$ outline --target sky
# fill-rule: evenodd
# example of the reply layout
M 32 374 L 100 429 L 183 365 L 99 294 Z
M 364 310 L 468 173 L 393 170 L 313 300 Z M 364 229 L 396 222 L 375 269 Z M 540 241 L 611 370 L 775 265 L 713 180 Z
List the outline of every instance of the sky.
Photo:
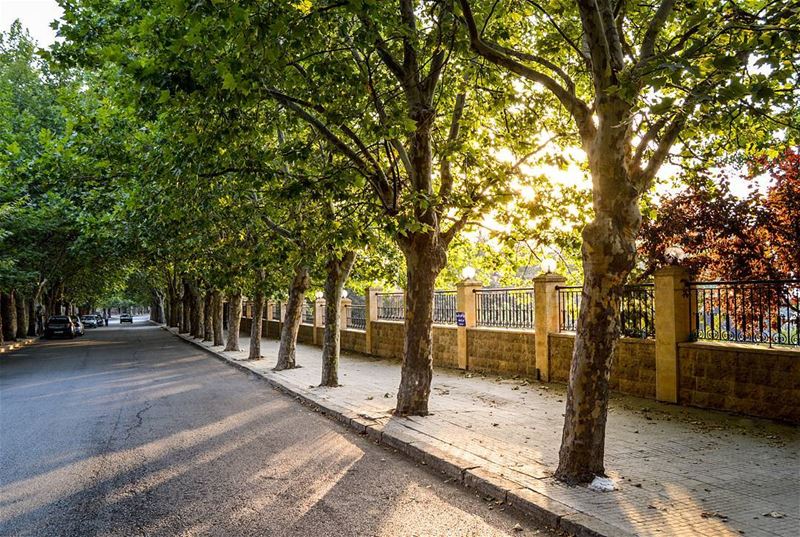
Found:
M 19 19 L 41 47 L 48 48 L 55 40 L 55 32 L 49 25 L 54 20 L 60 18 L 62 11 L 56 0 L 0 0 L 0 29 L 6 32 L 15 19 Z

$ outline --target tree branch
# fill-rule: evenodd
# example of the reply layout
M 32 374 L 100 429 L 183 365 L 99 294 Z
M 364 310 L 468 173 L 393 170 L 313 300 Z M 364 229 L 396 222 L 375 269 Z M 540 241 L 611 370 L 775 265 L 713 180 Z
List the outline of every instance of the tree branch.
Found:
M 591 121 L 591 115 L 589 107 L 582 101 L 550 77 L 517 61 L 483 41 L 480 37 L 468 0 L 459 0 L 463 12 L 469 35 L 472 49 L 479 54 L 493 63 L 502 66 L 527 79 L 541 84 L 555 96 L 573 117 L 583 138 L 588 139 L 594 131 L 594 126 Z
M 457 95 L 451 121 L 450 128 L 445 148 L 442 152 L 440 171 L 441 182 L 439 190 L 439 196 L 443 203 L 447 201 L 452 192 L 453 184 L 453 178 L 451 169 L 450 156 L 457 141 L 460 129 L 460 122 L 465 105 L 465 93 L 462 92 Z

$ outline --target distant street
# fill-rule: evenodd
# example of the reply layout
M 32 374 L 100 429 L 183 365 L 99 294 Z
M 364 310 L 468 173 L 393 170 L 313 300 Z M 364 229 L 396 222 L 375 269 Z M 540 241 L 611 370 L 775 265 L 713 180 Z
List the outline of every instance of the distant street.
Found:
M 409 461 L 366 440 L 243 373 L 138 318 L 133 326 L 116 324 L 87 332 L 86 336 L 72 340 L 44 341 L 0 359 L 0 535 L 126 535 L 307 535 L 311 536 L 390 535 L 533 535 L 537 530 L 526 521 Z

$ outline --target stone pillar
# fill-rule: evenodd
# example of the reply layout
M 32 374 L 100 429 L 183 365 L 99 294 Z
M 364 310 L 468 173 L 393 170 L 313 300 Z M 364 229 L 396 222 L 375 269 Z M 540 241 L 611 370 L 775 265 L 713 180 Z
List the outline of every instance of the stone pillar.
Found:
M 677 266 L 667 266 L 654 273 L 655 287 L 655 327 L 656 399 L 660 401 L 678 403 L 678 344 L 690 340 L 689 298 L 685 291 L 685 283 L 688 279 L 688 274 L 685 268 Z
M 348 298 L 342 298 L 340 302 L 340 330 L 343 330 L 347 328 L 347 318 L 346 320 L 347 312 L 347 308 L 352 304 L 352 300 Z
M 563 276 L 551 273 L 544 273 L 534 278 L 534 297 L 535 317 L 534 321 L 535 333 L 535 370 L 528 373 L 534 373 L 539 380 L 546 382 L 550 382 L 549 333 L 559 331 L 559 309 L 557 291 L 557 286 L 563 286 L 566 280 Z
M 369 287 L 366 291 L 365 314 L 365 333 L 366 349 L 368 354 L 373 354 L 373 334 L 372 323 L 378 319 L 378 294 L 383 290 L 378 287 Z
M 322 345 L 323 335 L 318 333 L 318 328 L 324 328 L 324 323 L 323 323 L 326 300 L 323 298 L 317 298 L 314 302 L 314 317 L 313 324 L 314 328 L 313 333 L 313 341 L 315 345 Z
M 482 282 L 474 279 L 465 279 L 456 284 L 456 305 L 457 319 L 462 313 L 464 317 L 464 326 L 457 326 L 457 353 L 458 367 L 461 369 L 468 369 L 469 365 L 468 356 L 467 330 L 476 326 L 475 290 L 483 287 Z

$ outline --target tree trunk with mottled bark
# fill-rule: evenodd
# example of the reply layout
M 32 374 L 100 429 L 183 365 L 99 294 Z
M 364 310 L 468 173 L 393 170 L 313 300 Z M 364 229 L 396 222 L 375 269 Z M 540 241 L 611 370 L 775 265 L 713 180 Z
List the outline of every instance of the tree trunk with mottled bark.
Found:
M 27 335 L 30 337 L 34 337 L 38 335 L 37 325 L 36 304 L 36 300 L 33 296 L 27 300 L 28 322 L 28 330 Z
M 204 293 L 204 305 L 203 309 L 204 315 L 204 320 L 203 324 L 204 326 L 203 341 L 213 341 L 213 291 L 209 289 Z
M 255 297 L 254 298 L 253 317 L 251 321 L 250 340 L 248 360 L 257 360 L 262 358 L 260 351 L 261 349 L 261 341 L 263 318 L 265 306 L 265 295 L 262 287 L 266 276 L 264 269 L 257 272 Z
M 588 152 L 593 179 L 595 219 L 583 229 L 582 257 L 584 274 L 584 284 L 570 371 L 564 427 L 556 477 L 567 483 L 588 483 L 596 476 L 605 476 L 604 463 L 605 438 L 610 376 L 613 355 L 620 336 L 619 310 L 624 286 L 636 260 L 636 240 L 641 224 L 638 192 L 628 186 L 631 182 L 620 145 L 627 143 L 624 133 L 614 132 L 599 137 L 592 149 Z M 623 124 L 624 113 L 620 111 L 617 123 Z
M 446 251 L 439 245 L 438 234 L 431 232 L 412 234 L 401 246 L 405 255 L 407 267 L 407 286 L 405 300 L 405 333 L 401 381 L 397 396 L 396 415 L 427 415 L 429 397 L 433 372 L 432 357 L 432 344 L 433 306 L 436 277 L 446 264 Z
M 17 324 L 16 337 L 19 339 L 24 339 L 27 337 L 28 327 L 28 314 L 26 304 L 26 299 L 17 291 L 14 292 L 15 297 L 15 301 Z
M 230 295 L 228 314 L 228 330 L 225 351 L 240 351 L 239 344 L 239 336 L 242 313 L 242 295 L 241 291 L 237 291 Z
M 3 326 L 3 334 L 5 341 L 15 341 L 17 332 L 17 311 L 14 296 L 14 292 L 12 291 L 6 293 L 0 293 L 0 308 L 2 308 Z
M 305 293 L 310 285 L 310 278 L 308 269 L 304 266 L 298 266 L 295 270 L 295 275 L 289 289 L 289 296 L 286 306 L 281 333 L 278 361 L 274 369 L 278 371 L 296 367 L 296 349 L 297 337 L 302 319 L 302 307 Z
M 330 257 L 326 265 L 327 273 L 324 291 L 326 302 L 326 311 L 323 344 L 321 386 L 339 387 L 338 372 L 340 352 L 340 335 L 341 323 L 340 306 L 343 287 L 353 266 L 356 256 L 355 251 L 348 251 L 340 257 Z
M 224 301 L 222 293 L 218 290 L 214 290 L 212 303 L 213 317 L 213 346 L 220 346 L 224 345 L 223 317 L 224 311 Z
M 181 325 L 179 331 L 181 333 L 191 333 L 192 303 L 192 291 L 189 282 L 184 280 L 183 283 L 182 304 Z
M 195 289 L 194 296 L 194 308 L 196 312 L 197 322 L 195 333 L 193 335 L 194 337 L 202 340 L 205 334 L 205 321 L 206 317 L 205 312 L 205 299 L 204 294 L 199 286 Z
M 154 322 L 161 324 L 165 324 L 164 293 L 159 289 L 155 288 L 151 288 L 151 302 L 150 319 Z

